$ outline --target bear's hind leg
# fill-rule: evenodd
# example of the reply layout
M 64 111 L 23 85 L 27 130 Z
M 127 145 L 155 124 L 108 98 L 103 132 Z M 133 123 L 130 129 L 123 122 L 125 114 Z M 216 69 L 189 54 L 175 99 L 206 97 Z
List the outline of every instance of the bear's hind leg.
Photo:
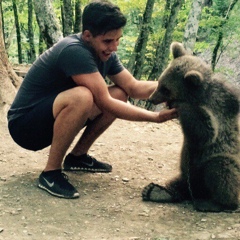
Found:
M 240 170 L 238 164 L 234 160 L 227 156 L 223 156 L 219 155 L 211 159 L 211 161 L 207 162 L 204 168 L 204 179 L 207 192 L 208 192 L 209 198 L 202 202 L 196 203 L 196 207 L 198 210 L 211 211 L 213 212 L 227 210 L 235 210 L 238 208 L 239 200 L 238 201 L 239 193 L 239 178 Z
M 204 200 L 198 199 L 193 201 L 194 207 L 197 211 L 206 212 L 220 212 L 224 210 L 223 206 L 222 205 L 217 203 L 210 200 Z

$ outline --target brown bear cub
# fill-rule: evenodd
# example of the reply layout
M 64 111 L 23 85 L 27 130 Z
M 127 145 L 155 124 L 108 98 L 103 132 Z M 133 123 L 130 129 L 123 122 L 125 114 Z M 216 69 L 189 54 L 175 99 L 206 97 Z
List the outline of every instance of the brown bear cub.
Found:
M 222 81 L 219 76 L 215 76 L 208 65 L 204 61 L 197 57 L 187 53 L 182 44 L 174 42 L 171 46 L 174 59 L 160 77 L 158 86 L 154 93 L 150 96 L 150 101 L 155 104 L 165 102 L 169 108 L 177 108 L 179 115 L 179 119 L 184 137 L 184 141 L 181 154 L 180 175 L 168 183 L 164 187 L 156 184 L 152 183 L 145 187 L 142 193 L 142 197 L 144 201 L 165 202 L 180 202 L 186 200 L 192 201 L 196 210 L 201 211 L 219 212 L 225 210 L 229 211 L 238 209 L 239 199 L 240 177 L 240 154 L 238 116 L 239 112 L 239 98 L 232 88 Z

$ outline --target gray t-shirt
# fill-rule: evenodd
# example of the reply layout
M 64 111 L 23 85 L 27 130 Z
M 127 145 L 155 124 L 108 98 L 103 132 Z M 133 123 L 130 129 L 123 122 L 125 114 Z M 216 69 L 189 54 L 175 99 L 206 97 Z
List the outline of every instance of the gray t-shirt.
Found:
M 93 49 L 84 43 L 81 37 L 81 34 L 74 34 L 61 40 L 45 52 L 35 61 L 24 79 L 22 84 L 8 113 L 8 119 L 14 119 L 22 115 L 27 112 L 37 104 L 49 97 L 52 97 L 65 90 L 75 87 L 76 83 L 71 78 L 72 75 L 99 72 L 104 78 L 108 75 L 114 75 L 120 73 L 124 68 L 117 57 L 116 53 L 112 53 L 111 57 L 106 62 L 102 62 L 95 54 Z

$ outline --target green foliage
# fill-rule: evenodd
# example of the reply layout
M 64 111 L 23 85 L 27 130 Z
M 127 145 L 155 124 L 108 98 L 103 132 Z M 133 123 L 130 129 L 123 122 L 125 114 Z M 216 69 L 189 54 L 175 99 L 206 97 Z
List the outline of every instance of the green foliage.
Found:
M 119 6 L 127 18 L 128 21 L 123 33 L 123 37 L 119 46 L 118 53 L 121 60 L 126 67 L 135 45 L 139 32 L 142 20 L 142 16 L 147 2 L 147 0 L 116 0 L 111 2 L 113 2 Z M 199 26 L 198 36 L 194 52 L 201 53 L 208 49 L 212 51 L 218 35 L 219 28 L 226 14 L 226 7 L 230 4 L 231 0 L 213 0 L 213 6 L 204 8 Z M 152 17 L 151 29 L 148 42 L 143 76 L 147 76 L 151 69 L 155 60 L 155 55 L 156 47 L 159 41 L 164 36 L 165 30 L 163 26 L 163 18 L 166 12 L 164 12 L 166 1 L 155 0 L 154 10 Z M 6 40 L 10 40 L 10 45 L 8 51 L 10 61 L 17 63 L 17 45 L 15 36 L 10 39 L 11 33 L 15 34 L 14 25 L 14 19 L 12 7 L 12 0 L 4 0 L 2 3 L 3 8 L 4 26 L 4 32 Z M 224 37 L 223 46 L 234 46 L 235 43 L 239 38 L 240 33 L 239 20 L 240 5 L 239 2 L 231 13 L 229 20 L 223 27 Z M 27 34 L 28 15 L 27 0 L 16 0 L 18 9 L 19 19 L 21 27 L 22 46 L 24 55 L 23 60 L 27 62 L 27 53 L 29 49 Z M 185 26 L 188 18 L 188 14 L 191 8 L 192 0 L 185 0 L 185 1 L 178 15 L 178 23 L 173 35 L 173 40 L 181 42 L 183 37 Z M 53 4 L 56 16 L 61 24 L 61 10 L 62 0 L 53 0 Z M 38 26 L 35 18 L 35 14 L 33 14 L 34 18 L 34 37 L 36 52 L 38 52 L 39 37 Z M 82 8 L 91 0 L 82 0 L 81 2 Z M 232 56 L 236 55 L 238 51 L 232 51 Z M 72 2 L 74 5 L 74 0 Z
M 17 63 L 18 59 L 17 54 L 17 40 L 15 36 L 16 35 L 15 31 L 15 24 L 12 5 L 12 0 L 7 0 L 2 3 L 3 9 L 4 26 L 5 42 L 10 41 L 9 43 L 10 45 L 8 49 L 7 49 L 9 57 L 9 60 L 14 63 Z M 16 0 L 18 15 L 21 31 L 21 41 L 23 56 L 23 61 L 27 63 L 28 61 L 28 56 L 27 54 L 29 50 L 29 44 L 27 32 L 28 30 L 28 15 L 27 0 Z M 35 39 L 35 43 L 37 47 L 38 45 L 38 38 L 39 34 L 37 22 L 35 18 L 35 14 L 33 12 L 33 26 L 36 38 Z M 14 32 L 13 37 L 12 36 L 12 32 L 13 34 Z

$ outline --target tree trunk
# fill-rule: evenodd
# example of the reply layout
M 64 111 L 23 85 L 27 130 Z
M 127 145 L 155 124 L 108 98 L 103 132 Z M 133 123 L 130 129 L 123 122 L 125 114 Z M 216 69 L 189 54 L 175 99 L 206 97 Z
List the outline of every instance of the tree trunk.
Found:
M 80 0 L 76 0 L 75 5 L 75 18 L 74 29 L 74 33 L 79 33 L 81 30 L 81 21 L 82 15 L 81 6 L 81 2 Z
M 192 52 L 193 52 L 197 36 L 198 29 L 202 11 L 204 4 L 205 0 L 194 0 L 192 4 L 191 9 L 189 13 L 187 24 L 186 23 L 185 30 L 183 40 L 183 44 L 186 49 Z
M 213 0 L 204 0 L 204 6 L 211 7 L 213 3 Z
M 177 23 L 177 19 L 178 13 L 182 5 L 183 1 L 184 0 L 174 0 L 176 1 L 172 4 L 170 13 L 169 18 L 166 24 L 166 30 L 163 39 L 163 41 L 160 37 L 159 42 L 156 51 L 156 57 L 154 65 L 148 79 L 157 79 L 158 77 L 162 72 L 166 66 L 168 62 L 169 55 L 171 42 L 172 42 L 172 35 L 175 27 Z
M 4 27 L 3 9 L 2 8 L 2 0 L 0 0 L 0 13 L 1 11 L 0 16 L 1 14 L 2 28 L 0 29 L 3 33 L 3 38 L 5 43 L 5 40 Z
M 35 47 L 34 42 L 34 38 L 33 21 L 33 5 L 32 0 L 28 0 L 28 34 L 29 44 L 30 48 L 28 56 L 28 62 L 33 63 L 35 61 L 36 57 Z
M 212 69 L 214 72 L 217 62 L 218 52 L 222 45 L 223 37 L 223 32 L 224 31 L 220 30 L 218 36 L 218 40 L 217 38 L 216 44 L 213 51 L 211 63 Z
M 144 64 L 146 48 L 149 34 L 150 26 L 150 24 L 152 16 L 153 8 L 155 0 L 148 0 L 146 6 L 141 27 L 140 33 L 137 40 L 133 53 L 131 57 L 131 61 L 129 61 L 128 67 L 131 72 L 133 72 L 133 76 L 138 79 L 140 79 L 142 74 L 143 64 Z
M 10 47 L 12 43 L 14 38 L 15 38 L 16 28 L 14 24 L 10 32 L 10 33 L 6 39 L 6 35 L 5 37 L 4 41 L 5 39 L 5 47 L 7 51 Z M 4 30 L 3 33 L 4 35 Z
M 47 48 L 50 48 L 53 44 L 57 42 L 62 38 L 62 34 L 56 17 L 54 11 L 51 1 L 52 0 L 44 0 L 38 1 L 40 0 L 34 0 L 34 7 L 38 24 L 44 40 L 47 46 Z
M 17 41 L 18 53 L 18 61 L 21 65 L 22 61 L 23 63 L 22 59 L 22 55 L 21 38 L 21 32 L 18 16 L 18 12 L 16 2 L 16 0 L 12 0 L 13 8 L 15 22 L 16 30 Z
M 43 38 L 43 35 L 40 31 L 39 38 L 39 55 L 41 55 L 44 51 L 44 50 L 46 47 L 46 45 Z
M 0 33 L 0 122 L 5 122 L 6 120 L 6 113 L 15 96 L 17 90 L 15 89 L 20 85 L 21 81 L 21 77 L 20 79 L 13 70 L 8 60 L 7 54 L 5 48 L 3 36 L 3 32 L 1 30 Z M 0 10 L 0 29 L 2 29 L 2 15 Z
M 62 10 L 63 20 L 63 36 L 67 36 L 71 34 L 72 34 L 73 24 L 73 16 L 72 5 L 71 0 L 63 0 L 63 6 Z

